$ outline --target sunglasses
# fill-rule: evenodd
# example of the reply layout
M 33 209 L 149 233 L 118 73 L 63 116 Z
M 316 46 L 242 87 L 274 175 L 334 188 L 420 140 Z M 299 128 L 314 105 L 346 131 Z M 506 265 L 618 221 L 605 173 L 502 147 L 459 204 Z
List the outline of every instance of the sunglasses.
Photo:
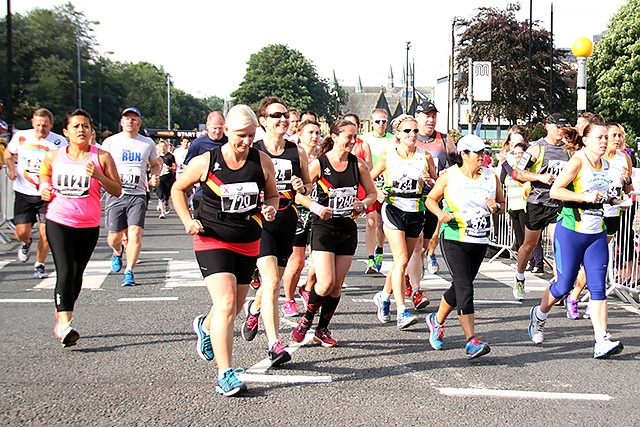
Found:
M 269 112 L 268 117 L 276 119 L 279 119 L 283 117 L 286 119 L 290 118 L 289 117 L 289 113 L 287 112 L 273 112 L 275 113 L 270 113 Z
M 418 134 L 419 130 L 417 128 L 413 129 L 412 129 L 406 128 L 408 129 L 404 129 L 401 131 L 407 134 L 410 134 L 412 131 L 414 134 Z
M 375 123 L 378 124 L 383 124 L 387 123 L 387 119 L 376 119 L 372 121 Z

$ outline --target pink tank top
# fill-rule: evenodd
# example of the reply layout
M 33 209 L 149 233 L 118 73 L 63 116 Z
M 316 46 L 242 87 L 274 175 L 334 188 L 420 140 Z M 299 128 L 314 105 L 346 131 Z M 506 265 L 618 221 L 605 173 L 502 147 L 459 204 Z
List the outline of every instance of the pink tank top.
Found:
M 103 173 L 98 156 L 98 150 L 97 146 L 91 146 L 89 155 L 85 160 L 78 162 L 70 160 L 67 155 L 67 147 L 60 148 L 52 167 L 52 185 L 55 190 L 55 194 L 48 206 L 46 218 L 61 225 L 77 228 L 90 228 L 99 226 L 101 217 L 101 206 L 100 195 L 101 185 L 98 180 L 87 175 L 85 169 L 87 163 L 93 162 L 99 171 Z

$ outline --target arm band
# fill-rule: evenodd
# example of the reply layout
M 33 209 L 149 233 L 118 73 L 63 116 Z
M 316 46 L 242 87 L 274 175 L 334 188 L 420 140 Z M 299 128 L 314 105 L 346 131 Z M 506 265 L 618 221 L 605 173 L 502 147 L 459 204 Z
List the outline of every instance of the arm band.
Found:
M 312 202 L 309 209 L 311 212 L 318 216 L 320 216 L 320 214 L 324 206 L 323 206 L 317 202 Z

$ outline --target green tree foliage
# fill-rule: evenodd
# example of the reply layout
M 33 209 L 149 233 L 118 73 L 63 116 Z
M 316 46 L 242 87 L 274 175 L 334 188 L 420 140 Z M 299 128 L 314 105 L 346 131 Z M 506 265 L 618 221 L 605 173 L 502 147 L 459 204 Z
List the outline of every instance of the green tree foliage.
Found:
M 628 0 L 611 19 L 603 36 L 595 45 L 593 55 L 587 60 L 588 92 L 588 110 L 601 114 L 609 121 L 615 121 L 624 125 L 626 129 L 636 135 L 640 135 L 640 109 L 637 104 L 640 97 L 640 0 Z M 634 141 L 627 138 L 628 142 L 635 146 Z
M 515 13 L 520 10 L 520 4 L 509 4 L 506 9 L 480 7 L 473 18 L 463 21 L 458 25 L 464 29 L 457 43 L 457 64 L 461 69 L 461 78 L 456 81 L 456 94 L 466 99 L 468 83 L 468 58 L 477 61 L 490 61 L 492 65 L 492 100 L 488 102 L 478 102 L 473 105 L 474 115 L 478 120 L 506 118 L 510 124 L 529 120 L 528 88 L 529 74 L 529 21 L 517 21 Z M 542 120 L 549 112 L 549 71 L 551 36 L 549 32 L 541 28 L 538 22 L 534 22 L 532 29 L 532 121 Z M 567 63 L 560 59 L 567 56 L 567 50 L 554 49 L 553 108 L 554 112 L 564 112 L 575 111 L 575 73 Z
M 233 104 L 246 104 L 256 110 L 260 102 L 264 97 L 273 95 L 280 96 L 285 102 L 287 107 L 302 110 L 310 109 L 316 111 L 321 117 L 334 118 L 340 110 L 335 108 L 337 102 L 339 107 L 347 103 L 347 95 L 339 86 L 336 90 L 332 90 L 327 80 L 320 78 L 317 74 L 315 66 L 298 51 L 281 44 L 267 46 L 257 53 L 251 54 L 245 76 L 239 88 L 231 94 Z
M 60 132 L 63 116 L 78 105 L 77 92 L 78 77 L 77 70 L 77 53 L 80 46 L 80 58 L 82 94 L 82 107 L 92 115 L 95 123 L 108 133 L 118 132 L 121 109 L 131 106 L 139 107 L 143 115 L 143 127 L 162 128 L 167 127 L 167 72 L 161 67 L 147 63 L 127 63 L 113 62 L 97 51 L 98 42 L 93 37 L 92 23 L 69 2 L 51 10 L 36 8 L 23 15 L 12 14 L 13 43 L 13 123 L 19 129 L 29 127 L 31 114 L 36 108 L 45 107 L 53 112 L 55 119 L 54 131 Z M 223 100 L 212 96 L 206 101 L 198 99 L 171 85 L 172 105 L 172 128 L 193 129 L 204 122 L 211 108 L 222 110 Z M 0 21 L 0 50 L 6 53 L 6 18 Z M 0 55 L 0 75 L 7 76 L 7 55 Z M 9 91 L 5 79 L 0 81 L 0 99 L 6 99 Z

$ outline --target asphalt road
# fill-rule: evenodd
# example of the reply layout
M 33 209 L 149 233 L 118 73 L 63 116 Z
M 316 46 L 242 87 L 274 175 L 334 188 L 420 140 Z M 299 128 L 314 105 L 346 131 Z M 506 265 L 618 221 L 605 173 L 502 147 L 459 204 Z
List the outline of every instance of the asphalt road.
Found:
M 420 323 L 403 332 L 395 328 L 395 307 L 392 303 L 392 323 L 379 324 L 372 298 L 383 284 L 384 276 L 363 276 L 365 256 L 362 221 L 360 225 L 361 242 L 330 330 L 340 345 L 329 350 L 312 344 L 292 348 L 292 361 L 276 369 L 265 364 L 267 341 L 262 331 L 253 342 L 244 342 L 239 333 L 245 314 L 236 319 L 234 364 L 247 370 L 244 378 L 250 391 L 243 397 L 223 398 L 215 395 L 215 364 L 197 359 L 191 323 L 194 316 L 207 311 L 211 302 L 196 269 L 190 240 L 173 212 L 162 221 L 149 209 L 141 263 L 135 270 L 137 287 L 121 287 L 122 274 L 108 273 L 110 253 L 103 230 L 74 313 L 74 325 L 82 335 L 77 346 L 63 350 L 51 333 L 54 325 L 52 279 L 37 280 L 32 277 L 32 260 L 25 265 L 16 260 L 14 247 L 6 247 L 0 258 L 0 425 L 104 425 L 257 426 L 432 425 L 437 426 L 638 425 L 640 416 L 640 315 L 613 297 L 610 301 L 610 333 L 625 344 L 624 353 L 609 360 L 593 360 L 593 334 L 589 320 L 568 321 L 563 308 L 554 308 L 547 323 L 546 341 L 538 347 L 529 341 L 527 331 L 529 308 L 541 298 L 544 280 L 530 276 L 526 302 L 514 302 L 509 285 L 513 272 L 507 259 L 484 264 L 476 282 L 476 332 L 491 344 L 492 353 L 470 362 L 464 357 L 464 336 L 456 318 L 451 315 L 446 324 L 445 347 L 441 352 L 430 348 L 425 318 L 435 308 L 449 277 L 441 260 L 438 277 L 425 276 L 424 287 L 430 288 L 431 305 L 418 314 Z M 295 321 L 283 320 L 280 327 L 286 344 Z M 383 271 L 390 266 L 391 256 L 386 252 Z M 46 266 L 54 268 L 50 256 Z

